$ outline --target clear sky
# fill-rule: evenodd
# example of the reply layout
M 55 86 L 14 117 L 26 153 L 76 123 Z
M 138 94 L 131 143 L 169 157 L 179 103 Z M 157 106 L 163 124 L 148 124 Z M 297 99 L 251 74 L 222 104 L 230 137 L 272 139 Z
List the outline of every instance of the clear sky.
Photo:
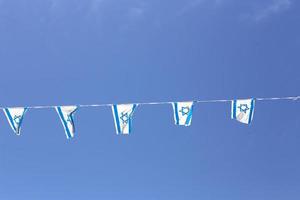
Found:
M 178 101 L 196 99 L 221 99 L 299 95 L 300 71 L 300 2 L 293 0 L 256 0 L 250 1 L 228 0 L 119 0 L 42 0 L 0 0 L 0 106 L 61 105 L 99 103 L 117 103 L 163 101 Z M 0 200 L 66 200 L 70 199 L 145 200 L 185 199 L 194 200 L 298 200 L 300 196 L 300 102 L 257 102 L 252 126 L 246 126 L 230 119 L 230 103 L 208 104 L 196 104 L 191 127 L 175 127 L 171 105 L 143 106 L 137 108 L 133 122 L 133 133 L 129 136 L 116 136 L 110 107 L 79 109 L 75 117 L 77 131 L 74 140 L 67 140 L 61 123 L 55 110 L 29 110 L 24 119 L 21 136 L 15 136 L 2 112 L 0 116 Z

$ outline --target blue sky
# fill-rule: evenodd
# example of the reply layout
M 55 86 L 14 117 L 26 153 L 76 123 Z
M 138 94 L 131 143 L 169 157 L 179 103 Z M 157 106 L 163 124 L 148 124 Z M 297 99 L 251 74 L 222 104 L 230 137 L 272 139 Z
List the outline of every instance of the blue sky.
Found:
M 67 1 L 63 0 L 28 1 L 22 0 L 0 0 L 0 74 L 1 106 L 55 105 L 72 104 L 143 102 L 158 101 L 176 101 L 196 99 L 221 99 L 299 95 L 300 71 L 300 26 L 299 2 L 292 0 L 260 0 L 248 1 L 226 0 L 182 0 L 164 1 L 126 0 L 122 1 L 106 0 Z M 24 119 L 21 137 L 14 135 L 4 115 L 0 114 L 0 199 L 12 200 L 19 199 L 37 200 L 42 199 L 105 199 L 109 200 L 130 199 L 158 200 L 162 199 L 263 200 L 300 199 L 300 134 L 299 102 L 278 102 L 257 102 L 252 126 L 246 126 L 230 120 L 230 104 L 196 104 L 191 127 L 178 127 L 174 125 L 171 105 L 141 106 L 134 112 L 133 133 L 128 137 L 116 136 L 110 108 L 79 109 L 75 117 L 77 131 L 74 140 L 66 140 L 63 129 L 55 110 L 29 110 Z

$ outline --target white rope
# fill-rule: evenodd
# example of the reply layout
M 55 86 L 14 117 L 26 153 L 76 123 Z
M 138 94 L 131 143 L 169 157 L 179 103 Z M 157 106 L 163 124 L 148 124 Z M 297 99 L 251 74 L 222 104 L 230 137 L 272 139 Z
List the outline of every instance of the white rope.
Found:
M 254 99 L 257 101 L 269 101 L 286 100 L 290 100 L 295 101 L 300 100 L 300 96 L 292 96 L 288 97 L 283 97 L 257 98 L 251 98 Z M 230 102 L 236 99 L 217 99 L 215 100 L 189 100 L 187 101 L 192 101 L 196 103 L 219 103 Z M 82 108 L 91 107 L 110 107 L 115 104 L 107 103 L 109 104 L 88 104 L 70 105 L 73 106 L 77 106 Z M 170 104 L 177 101 L 170 101 L 166 102 L 150 102 L 130 103 L 120 103 L 123 104 L 129 104 L 148 105 L 155 105 Z M 16 106 L 18 107 L 22 107 L 30 109 L 49 109 L 51 108 L 60 107 L 60 105 L 52 106 L 54 105 L 46 105 L 44 106 Z M 0 109 L 9 108 L 7 107 L 0 107 Z M 61 105 L 64 106 L 68 106 L 66 105 Z M 243 98 L 241 99 L 245 99 L 247 98 Z

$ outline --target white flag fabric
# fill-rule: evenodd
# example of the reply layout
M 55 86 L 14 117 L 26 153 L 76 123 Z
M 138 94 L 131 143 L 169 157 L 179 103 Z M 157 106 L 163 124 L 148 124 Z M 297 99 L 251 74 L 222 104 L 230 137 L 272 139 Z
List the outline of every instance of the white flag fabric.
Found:
M 112 106 L 112 110 L 114 118 L 114 121 L 117 135 L 118 134 L 128 134 L 131 132 L 132 126 L 132 120 L 133 114 L 137 106 L 137 104 L 124 104 L 122 105 L 114 105 Z
M 174 117 L 175 123 L 176 125 L 189 126 L 191 125 L 192 116 L 194 104 L 194 102 L 175 102 L 171 104 L 173 105 Z
M 3 109 L 6 116 L 8 120 L 10 125 L 14 132 L 18 135 L 20 135 L 21 131 L 21 125 L 23 121 L 24 114 L 26 113 L 27 109 L 28 108 L 24 108 L 18 107 L 20 108 L 5 108 Z
M 242 100 L 234 100 L 232 101 L 232 105 L 231 118 L 236 120 L 242 123 L 246 124 L 250 124 L 253 118 L 254 110 L 255 99 L 244 99 Z
M 60 107 L 55 107 L 56 110 L 60 118 L 64 128 L 67 139 L 73 138 L 74 136 L 75 131 L 75 127 L 73 118 L 76 111 L 78 107 L 76 106 L 64 106 Z

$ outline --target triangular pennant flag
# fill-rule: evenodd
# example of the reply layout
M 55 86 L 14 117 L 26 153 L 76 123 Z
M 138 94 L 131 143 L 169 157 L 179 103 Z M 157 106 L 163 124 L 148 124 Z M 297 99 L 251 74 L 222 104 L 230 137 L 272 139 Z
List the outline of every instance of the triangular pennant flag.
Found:
M 23 119 L 25 112 L 26 114 L 27 108 L 23 108 L 19 107 L 20 108 L 5 108 L 3 109 L 6 116 L 8 120 L 10 125 L 14 132 L 18 135 L 20 135 L 21 131 L 21 126 Z
M 193 110 L 194 104 L 194 102 L 175 102 L 171 104 L 173 105 L 174 116 L 175 124 L 177 125 L 190 126 L 191 124 Z
M 114 118 L 115 126 L 117 134 L 128 134 L 131 132 L 132 126 L 132 120 L 133 114 L 137 106 L 137 104 L 125 104 L 121 105 L 114 105 L 112 106 L 112 110 Z
M 255 99 L 244 99 L 242 100 L 234 100 L 232 101 L 231 118 L 234 119 L 235 119 L 240 122 L 246 124 L 250 124 L 253 118 L 254 110 Z
M 67 139 L 73 138 L 74 136 L 75 131 L 75 127 L 73 117 L 77 109 L 77 106 L 63 106 L 61 107 L 55 107 L 56 110 L 59 116 L 64 127 L 65 133 L 67 137 Z

